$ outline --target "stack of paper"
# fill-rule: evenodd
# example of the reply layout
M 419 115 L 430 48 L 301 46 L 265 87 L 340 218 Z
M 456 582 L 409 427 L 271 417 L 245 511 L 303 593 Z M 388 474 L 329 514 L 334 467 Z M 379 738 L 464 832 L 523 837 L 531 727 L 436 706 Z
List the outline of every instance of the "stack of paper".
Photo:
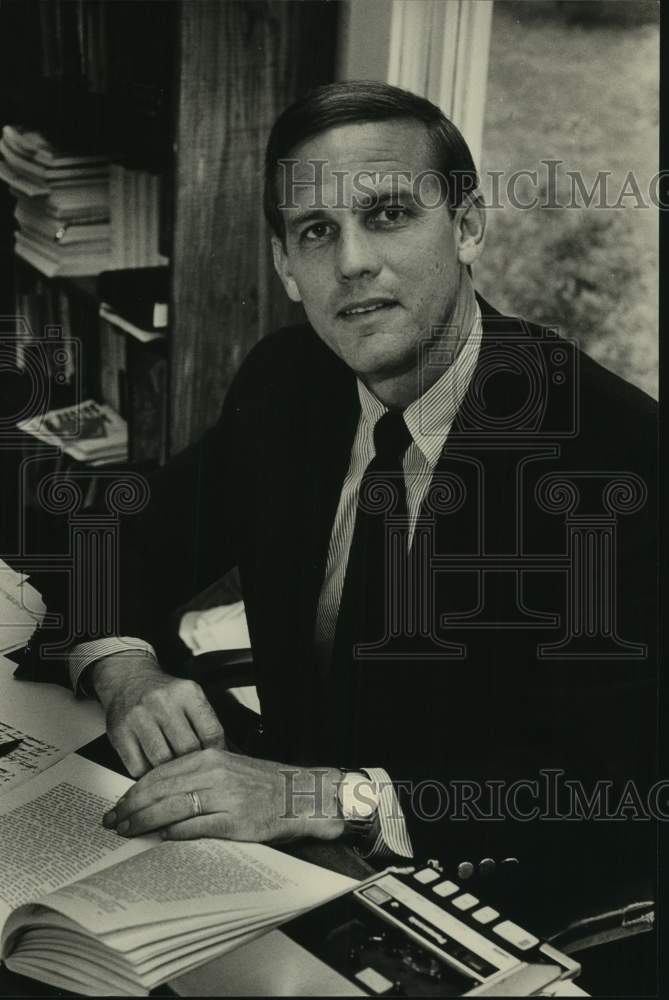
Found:
M 12 652 L 27 645 L 35 630 L 42 622 L 46 609 L 40 594 L 28 583 L 26 575 L 17 573 L 0 558 L 0 654 Z
M 179 637 L 192 651 L 195 656 L 215 650 L 250 650 L 251 644 L 243 600 L 233 603 L 202 610 L 184 612 L 179 627 Z
M 0 756 L 0 795 L 27 782 L 81 746 L 100 736 L 104 731 L 104 715 L 98 700 L 75 698 L 71 690 L 53 683 L 20 680 L 15 677 L 16 663 L 0 655 L 0 746 L 12 741 L 20 741 L 17 748 Z
M 15 214 L 19 227 L 16 236 L 16 253 L 48 276 L 94 274 L 109 266 L 111 242 L 109 218 L 109 162 L 105 155 L 70 155 L 57 150 L 39 133 L 6 124 L 0 139 L 0 178 L 7 182 L 17 198 Z
M 107 321 L 145 343 L 164 337 L 169 321 L 170 269 L 165 266 L 119 268 L 99 274 L 98 293 L 101 301 L 99 314 Z M 112 203 L 112 216 L 114 219 L 114 207 Z M 119 251 L 119 260 L 123 257 Z
M 23 786 L 0 797 L 0 920 L 2 927 L 2 958 L 10 970 L 83 995 L 143 995 L 160 984 L 234 948 L 295 915 L 353 888 L 355 881 L 285 855 L 266 846 L 212 839 L 161 843 L 157 836 L 126 840 L 101 826 L 102 816 L 133 782 L 73 754 Z
M 45 443 L 58 446 L 75 459 L 96 466 L 127 460 L 128 437 L 126 421 L 109 406 L 90 399 L 73 406 L 49 411 L 17 423 L 18 428 Z

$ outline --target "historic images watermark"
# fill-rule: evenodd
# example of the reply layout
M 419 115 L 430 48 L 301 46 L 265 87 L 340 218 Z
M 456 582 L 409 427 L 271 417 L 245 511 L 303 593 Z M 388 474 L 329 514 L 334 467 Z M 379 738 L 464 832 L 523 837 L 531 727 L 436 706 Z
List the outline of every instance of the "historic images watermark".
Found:
M 630 521 L 641 516 L 648 502 L 648 486 L 636 472 L 613 468 L 572 468 L 565 458 L 570 443 L 582 433 L 580 356 L 574 343 L 559 335 L 557 326 L 530 329 L 519 319 L 518 328 L 495 331 L 495 316 L 491 316 L 467 393 L 459 389 L 457 374 L 443 391 L 457 420 L 448 432 L 446 451 L 435 468 L 410 459 L 401 475 L 381 473 L 364 481 L 358 500 L 359 508 L 383 520 L 385 570 L 384 621 L 375 622 L 376 635 L 353 649 L 356 660 L 432 660 L 437 665 L 469 655 L 465 638 L 483 629 L 532 631 L 536 636 L 536 661 L 561 660 L 610 661 L 647 659 L 648 636 L 626 636 L 621 626 L 621 581 L 617 573 L 618 551 Z M 449 345 L 459 340 L 458 330 L 438 326 L 419 345 L 419 370 L 431 386 L 430 371 L 441 373 L 458 359 Z M 416 418 L 422 439 L 445 432 L 421 393 Z M 549 604 L 536 600 L 537 573 L 549 581 Z M 490 483 L 499 480 L 500 462 L 504 463 L 505 503 L 492 493 Z M 486 597 L 495 586 L 509 596 L 502 610 Z M 515 389 L 500 396 L 493 383 L 509 374 Z M 457 530 L 458 547 L 448 544 Z M 406 485 L 408 507 L 400 500 Z
M 387 788 L 393 793 L 384 797 L 390 808 L 385 812 L 390 818 L 405 818 L 409 815 L 423 822 L 453 821 L 500 822 L 576 822 L 591 821 L 644 822 L 669 820 L 669 780 L 662 778 L 643 790 L 633 779 L 617 783 L 610 779 L 596 779 L 588 783 L 568 775 L 562 768 L 546 768 L 537 770 L 535 775 L 513 780 L 491 778 L 479 781 L 469 779 L 444 781 L 435 779 L 379 781 L 364 778 L 353 786 L 351 810 L 365 818 Z M 328 771 L 316 768 L 309 771 L 310 783 L 306 786 L 304 769 L 283 768 L 281 772 L 284 782 L 284 808 L 282 816 L 288 819 L 306 815 L 316 818 L 328 818 L 333 808 Z
M 286 159 L 280 160 L 277 179 L 278 208 L 320 211 L 353 208 L 364 211 L 375 209 L 382 198 L 398 199 L 410 197 L 415 206 L 422 210 L 459 205 L 475 195 L 485 209 L 497 210 L 509 207 L 520 210 L 547 209 L 665 209 L 669 209 L 669 170 L 662 170 L 647 178 L 640 178 L 630 169 L 623 177 L 605 168 L 589 175 L 577 169 L 568 169 L 563 159 L 541 159 L 535 167 L 510 171 L 488 169 L 478 177 L 472 172 L 445 172 L 435 168 L 427 168 L 417 172 L 396 169 L 383 171 L 328 169 L 328 159 Z

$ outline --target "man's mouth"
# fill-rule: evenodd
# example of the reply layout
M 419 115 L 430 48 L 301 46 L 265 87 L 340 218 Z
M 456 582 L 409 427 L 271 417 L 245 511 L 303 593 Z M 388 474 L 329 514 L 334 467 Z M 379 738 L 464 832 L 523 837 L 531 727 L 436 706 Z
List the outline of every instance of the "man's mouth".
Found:
M 353 303 L 339 310 L 337 315 L 342 318 L 353 318 L 361 316 L 397 306 L 398 304 L 396 300 L 392 299 L 373 298 Z

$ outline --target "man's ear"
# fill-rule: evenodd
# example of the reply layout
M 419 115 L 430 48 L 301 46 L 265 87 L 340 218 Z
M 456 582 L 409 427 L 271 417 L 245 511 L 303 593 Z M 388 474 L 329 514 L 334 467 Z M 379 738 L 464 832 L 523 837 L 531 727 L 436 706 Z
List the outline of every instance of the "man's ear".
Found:
M 294 302 L 301 302 L 302 298 L 289 266 L 287 254 L 284 246 L 281 240 L 276 236 L 272 236 L 271 240 L 274 266 L 288 296 Z
M 476 193 L 467 196 L 463 204 L 456 209 L 455 224 L 457 239 L 457 251 L 459 261 L 465 265 L 471 265 L 481 254 L 485 245 L 486 215 L 483 200 L 480 194 Z

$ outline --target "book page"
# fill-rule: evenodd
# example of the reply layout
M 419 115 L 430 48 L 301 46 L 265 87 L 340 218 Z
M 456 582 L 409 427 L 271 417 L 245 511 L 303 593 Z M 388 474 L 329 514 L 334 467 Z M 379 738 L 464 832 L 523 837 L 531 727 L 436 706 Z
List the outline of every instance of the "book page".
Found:
M 0 759 L 0 795 L 26 782 L 73 751 L 104 733 L 104 719 L 101 707 L 98 702 L 77 700 L 71 691 L 55 685 L 14 679 L 16 664 L 0 655 L 0 743 L 15 739 L 22 739 L 22 746 Z
M 354 880 L 284 854 L 264 845 L 204 838 L 191 841 L 161 842 L 153 849 L 96 872 L 51 894 L 43 903 L 99 934 L 203 914 L 216 914 L 234 921 L 243 914 L 252 922 L 274 913 L 287 913 L 319 902 L 355 886 Z
M 102 827 L 102 816 L 132 784 L 131 780 L 76 755 L 72 754 L 26 784 L 0 797 L 0 926 L 12 910 L 25 902 L 33 902 L 83 875 L 105 867 L 113 860 L 131 857 L 158 842 L 157 836 L 125 840 Z
M 0 757 L 0 794 L 27 781 L 59 759 L 58 747 L 5 721 L 0 718 L 0 745 L 17 739 L 21 741 L 20 746 Z

